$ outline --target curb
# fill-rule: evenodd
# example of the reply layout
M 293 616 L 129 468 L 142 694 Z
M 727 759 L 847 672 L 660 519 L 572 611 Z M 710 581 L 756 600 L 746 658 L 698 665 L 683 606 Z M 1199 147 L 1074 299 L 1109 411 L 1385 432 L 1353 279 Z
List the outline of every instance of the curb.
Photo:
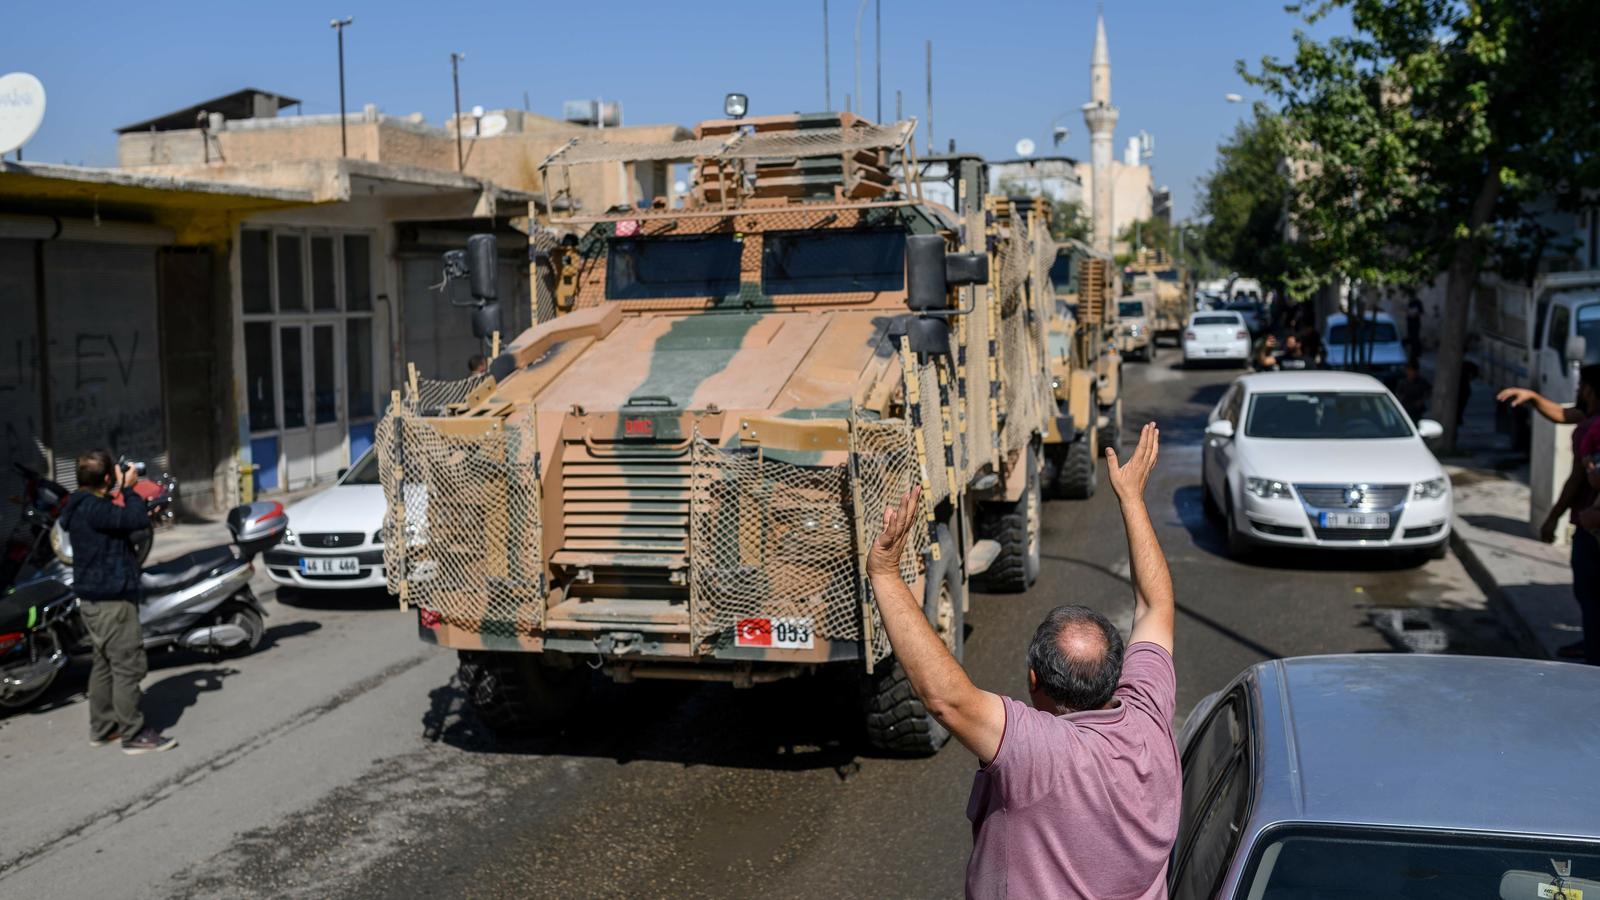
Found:
M 1520 650 L 1528 657 L 1539 659 L 1556 659 L 1546 649 L 1527 620 L 1517 606 L 1501 588 L 1462 531 L 1463 522 L 1459 516 L 1452 515 L 1452 524 L 1449 540 L 1451 548 L 1473 581 L 1484 593 L 1497 618 L 1511 631 Z

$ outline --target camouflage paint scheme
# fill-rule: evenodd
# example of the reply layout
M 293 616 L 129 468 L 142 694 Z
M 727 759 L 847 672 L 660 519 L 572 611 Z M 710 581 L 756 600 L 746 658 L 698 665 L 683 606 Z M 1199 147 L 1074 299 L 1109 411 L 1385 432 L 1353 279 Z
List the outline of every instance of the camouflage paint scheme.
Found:
M 1085 245 L 1071 244 L 1058 247 L 1058 258 L 1069 259 L 1073 276 L 1070 283 L 1054 285 L 1056 315 L 1049 319 L 1046 328 L 1053 392 L 1064 421 L 1069 418 L 1074 427 L 1074 434 L 1065 434 L 1053 423 L 1046 443 L 1066 443 L 1089 432 L 1092 439 L 1099 418 L 1111 409 L 1120 395 L 1120 373 L 1121 355 L 1116 342 L 1114 309 L 1103 311 L 1100 319 L 1091 319 L 1079 304 L 1081 283 L 1088 275 L 1087 261 L 1095 253 Z M 1103 289 L 1106 297 L 1116 297 L 1118 293 L 1109 259 L 1105 259 L 1106 280 Z
M 835 466 L 850 458 L 849 420 L 904 416 L 906 399 L 899 349 L 889 327 L 907 314 L 905 289 L 847 293 L 766 295 L 762 289 L 763 247 L 766 233 L 884 228 L 945 236 L 951 250 L 985 249 L 986 235 L 941 205 L 894 199 L 888 201 L 788 204 L 734 210 L 656 210 L 599 217 L 577 243 L 553 254 L 554 272 L 541 273 L 559 286 L 556 317 L 527 330 L 503 349 L 494 369 L 511 369 L 442 419 L 429 420 L 447 428 L 485 417 L 535 418 L 542 487 L 542 545 L 550 587 L 542 630 L 512 638 L 492 637 L 447 621 L 418 625 L 421 639 L 455 649 L 517 650 L 679 666 L 677 677 L 694 677 L 683 664 L 768 663 L 743 675 L 746 682 L 774 675 L 773 663 L 808 665 L 862 658 L 862 642 L 816 639 L 814 648 L 789 650 L 736 646 L 730 633 L 696 644 L 687 630 L 688 525 L 636 512 L 638 502 L 683 496 L 629 464 L 632 453 L 685 447 L 696 434 L 723 449 L 758 446 L 767 457 L 805 466 Z M 740 287 L 727 295 L 618 300 L 607 298 L 607 246 L 621 228 L 628 237 L 732 234 L 740 243 Z M 570 509 L 564 489 L 570 469 L 611 477 L 611 490 L 586 493 L 581 509 Z M 1025 479 L 1013 464 L 1019 447 L 985 468 L 1001 476 L 990 496 L 1020 495 Z M 1049 428 L 1043 419 L 1032 429 L 1038 437 Z

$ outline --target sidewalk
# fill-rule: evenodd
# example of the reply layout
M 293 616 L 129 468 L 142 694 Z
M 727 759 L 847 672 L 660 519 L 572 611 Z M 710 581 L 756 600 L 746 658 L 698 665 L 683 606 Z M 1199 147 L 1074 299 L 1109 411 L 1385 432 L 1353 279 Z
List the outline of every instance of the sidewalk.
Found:
M 1578 608 L 1573 598 L 1567 547 L 1546 544 L 1536 539 L 1534 526 L 1528 523 L 1530 499 L 1527 462 L 1512 451 L 1510 436 L 1495 431 L 1495 401 L 1486 387 L 1476 383 L 1466 411 L 1455 454 L 1441 458 L 1454 486 L 1454 506 L 1451 545 L 1458 557 L 1531 657 L 1556 658 L 1557 648 L 1581 638 Z

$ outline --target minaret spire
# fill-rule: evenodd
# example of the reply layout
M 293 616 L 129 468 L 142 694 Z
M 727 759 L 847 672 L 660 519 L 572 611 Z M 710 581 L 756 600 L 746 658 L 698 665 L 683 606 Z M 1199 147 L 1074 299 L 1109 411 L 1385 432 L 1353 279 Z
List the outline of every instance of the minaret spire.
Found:
M 1091 170 L 1093 243 L 1096 249 L 1109 255 L 1113 250 L 1113 201 L 1112 142 L 1118 111 L 1111 103 L 1111 66 L 1102 10 L 1097 15 L 1095 40 L 1091 56 L 1091 100 L 1083 108 L 1085 121 L 1091 136 Z

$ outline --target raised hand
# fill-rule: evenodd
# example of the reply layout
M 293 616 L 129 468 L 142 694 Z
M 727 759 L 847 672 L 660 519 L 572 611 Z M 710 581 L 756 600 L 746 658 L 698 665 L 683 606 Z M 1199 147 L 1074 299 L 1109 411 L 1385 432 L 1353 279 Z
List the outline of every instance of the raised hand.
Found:
M 1109 480 L 1120 501 L 1125 504 L 1131 501 L 1142 500 L 1143 492 L 1159 454 L 1159 429 L 1153 421 L 1143 427 L 1136 447 L 1126 463 L 1119 463 L 1115 449 L 1108 447 L 1106 453 Z
M 1514 408 L 1540 396 L 1537 392 L 1526 388 L 1510 387 L 1499 392 L 1496 396 L 1497 402 L 1507 402 Z
M 870 548 L 867 561 L 868 575 L 900 575 L 899 564 L 911 530 L 918 516 L 921 485 L 914 485 L 912 489 L 903 496 L 897 506 L 885 507 L 882 529 Z

